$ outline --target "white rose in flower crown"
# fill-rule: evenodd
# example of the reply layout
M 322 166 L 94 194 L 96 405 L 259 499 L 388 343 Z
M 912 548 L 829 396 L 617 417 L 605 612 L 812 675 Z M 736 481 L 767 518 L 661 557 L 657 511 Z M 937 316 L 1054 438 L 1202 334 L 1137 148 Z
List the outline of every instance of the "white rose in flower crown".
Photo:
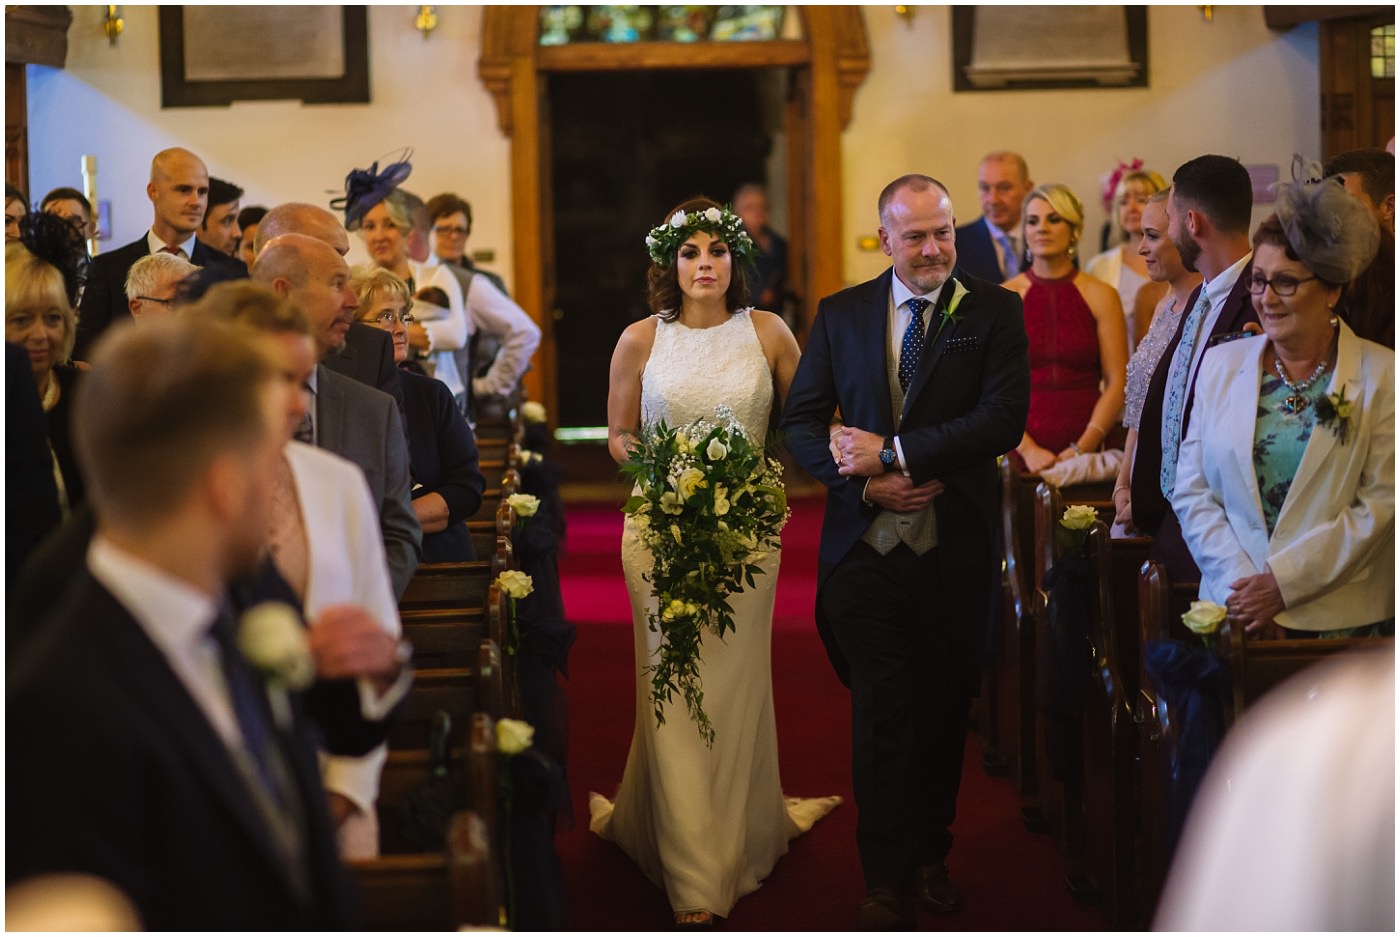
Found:
M 683 211 L 678 211 L 670 218 L 670 225 L 674 228 L 681 228 L 685 226 L 687 219 L 686 213 Z
M 532 577 L 518 570 L 506 570 L 498 575 L 496 582 L 507 596 L 514 599 L 519 599 L 529 596 L 533 591 L 533 582 Z
M 718 438 L 714 438 L 710 442 L 706 449 L 705 454 L 708 459 L 713 462 L 724 459 L 728 453 L 728 449 L 724 445 Z
M 509 756 L 517 755 L 532 746 L 535 728 L 526 722 L 508 718 L 502 718 L 496 721 L 495 729 L 497 749 L 500 753 Z
M 538 497 L 522 493 L 517 493 L 509 496 L 506 501 L 514 510 L 517 515 L 522 518 L 534 516 L 537 512 L 540 504 Z
M 547 410 L 539 401 L 526 401 L 521 408 L 521 413 L 522 417 L 526 422 L 538 424 L 547 422 Z
M 315 664 L 309 649 L 304 628 L 295 610 L 285 603 L 265 602 L 251 608 L 241 615 L 237 637 L 237 645 L 246 658 L 270 680 L 292 691 L 304 689 L 315 680 Z
M 1091 507 L 1084 505 L 1072 505 L 1065 510 L 1060 522 L 1061 526 L 1071 530 L 1085 530 L 1092 526 L 1097 519 L 1097 512 Z
M 1213 635 L 1218 632 L 1227 615 L 1227 610 L 1222 606 L 1214 602 L 1203 600 L 1192 601 L 1188 611 L 1182 615 L 1182 621 L 1192 632 L 1205 636 Z
M 710 207 L 705 210 L 704 217 L 710 222 L 717 225 L 722 220 L 722 216 L 720 210 L 714 207 Z
M 696 490 L 708 486 L 703 473 L 700 469 L 692 467 L 682 471 L 676 480 L 675 489 L 682 499 L 688 499 L 694 494 Z
M 645 242 L 648 248 L 654 248 L 658 242 L 655 238 L 650 235 L 645 237 Z

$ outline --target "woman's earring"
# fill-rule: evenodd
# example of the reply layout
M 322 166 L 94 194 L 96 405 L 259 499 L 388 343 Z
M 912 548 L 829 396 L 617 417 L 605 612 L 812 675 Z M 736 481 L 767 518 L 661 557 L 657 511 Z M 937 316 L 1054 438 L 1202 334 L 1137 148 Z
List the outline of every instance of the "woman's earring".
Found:
M 1075 257 L 1077 253 L 1077 240 L 1069 245 L 1068 253 L 1071 258 Z

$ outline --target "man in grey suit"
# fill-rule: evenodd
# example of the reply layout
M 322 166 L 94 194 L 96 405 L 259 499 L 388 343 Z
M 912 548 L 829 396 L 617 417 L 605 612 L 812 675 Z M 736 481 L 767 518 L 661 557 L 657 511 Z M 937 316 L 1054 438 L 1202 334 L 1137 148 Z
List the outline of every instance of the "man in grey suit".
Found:
M 379 511 L 380 523 L 393 586 L 401 596 L 420 562 L 422 530 L 411 504 L 409 456 L 398 408 L 391 397 L 319 364 L 307 392 L 311 397 L 311 425 L 298 429 L 298 437 L 353 461 L 363 469 Z M 276 236 L 258 254 L 252 276 L 298 306 L 309 317 L 320 360 L 343 347 L 359 300 L 349 285 L 350 271 L 343 257 L 324 242 L 299 233 Z

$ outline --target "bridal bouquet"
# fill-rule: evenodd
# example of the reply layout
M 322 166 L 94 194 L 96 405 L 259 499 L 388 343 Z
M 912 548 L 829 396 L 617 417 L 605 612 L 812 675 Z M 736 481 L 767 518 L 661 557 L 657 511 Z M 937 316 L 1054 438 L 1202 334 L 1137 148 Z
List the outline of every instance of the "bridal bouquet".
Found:
M 779 545 L 779 534 L 789 515 L 778 463 L 765 457 L 764 447 L 748 438 L 729 407 L 715 407 L 715 421 L 701 419 L 673 429 L 663 422 L 642 431 L 622 471 L 634 480 L 638 491 L 622 508 L 633 519 L 641 541 L 652 553 L 654 565 L 647 577 L 658 605 L 648 612 L 648 627 L 661 635 L 655 663 L 648 668 L 652 678 L 651 696 L 659 726 L 665 722 L 663 707 L 679 692 L 706 743 L 713 745 L 714 731 L 703 708 L 703 694 L 698 669 L 703 633 L 708 632 L 722 639 L 735 626 L 727 597 L 754 585 L 754 576 L 764 573 L 758 563 Z

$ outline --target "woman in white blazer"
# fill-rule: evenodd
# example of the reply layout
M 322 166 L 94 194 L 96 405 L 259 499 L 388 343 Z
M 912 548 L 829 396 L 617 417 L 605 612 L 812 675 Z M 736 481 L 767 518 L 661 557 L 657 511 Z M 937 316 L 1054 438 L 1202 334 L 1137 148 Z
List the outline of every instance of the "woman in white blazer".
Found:
M 1379 229 L 1367 210 L 1334 180 L 1292 183 L 1281 189 L 1276 210 L 1256 231 L 1250 289 L 1265 334 L 1212 347 L 1203 358 L 1187 437 L 1182 446 L 1173 502 L 1186 542 L 1202 572 L 1201 597 L 1224 605 L 1232 623 L 1261 637 L 1342 636 L 1394 633 L 1394 356 L 1391 350 L 1359 338 L 1333 314 L 1345 286 L 1375 255 Z

